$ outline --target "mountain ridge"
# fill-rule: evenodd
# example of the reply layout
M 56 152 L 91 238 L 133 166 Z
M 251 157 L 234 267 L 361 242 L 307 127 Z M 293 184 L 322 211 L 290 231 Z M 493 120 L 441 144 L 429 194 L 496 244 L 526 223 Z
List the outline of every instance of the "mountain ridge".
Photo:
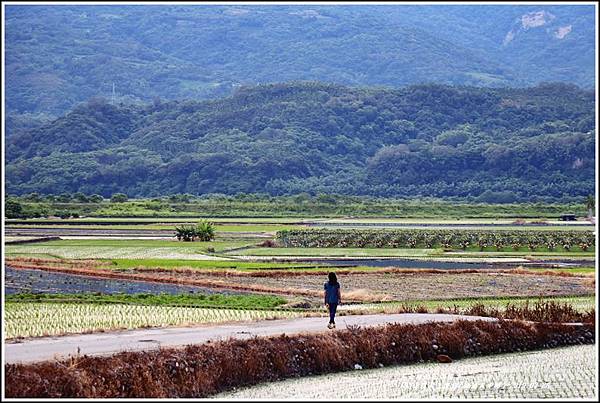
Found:
M 310 192 L 409 197 L 420 196 L 478 198 L 491 192 L 511 200 L 536 199 L 558 200 L 593 193 L 595 164 L 594 93 L 571 85 L 556 83 L 521 89 L 461 87 L 442 85 L 415 85 L 399 89 L 350 87 L 316 82 L 293 82 L 240 88 L 231 96 L 220 99 L 203 101 L 190 100 L 158 102 L 146 105 L 115 105 L 99 100 L 80 106 L 65 116 L 43 126 L 18 133 L 6 141 L 6 192 L 19 194 L 31 192 L 48 193 L 75 192 L 110 194 L 123 191 L 131 196 L 150 196 L 175 193 L 249 193 L 290 194 Z
M 429 82 L 457 85 L 526 87 L 544 81 L 567 81 L 588 88 L 594 87 L 594 7 L 590 6 L 515 5 L 511 6 L 373 5 L 356 7 L 319 5 L 255 6 L 228 5 L 202 6 L 167 6 L 145 7 L 106 5 L 72 6 L 30 6 L 8 5 L 6 11 L 6 104 L 10 117 L 7 132 L 25 125 L 19 118 L 22 114 L 59 116 L 79 103 L 96 96 L 110 97 L 115 82 L 119 101 L 146 103 L 157 97 L 168 99 L 201 99 L 221 97 L 232 93 L 238 86 L 297 80 L 316 80 L 348 85 L 379 85 L 396 87 Z M 541 11 L 553 14 L 552 21 L 515 34 L 515 38 L 503 48 L 502 41 L 521 16 Z M 570 26 L 571 30 L 560 39 L 547 35 L 545 29 Z

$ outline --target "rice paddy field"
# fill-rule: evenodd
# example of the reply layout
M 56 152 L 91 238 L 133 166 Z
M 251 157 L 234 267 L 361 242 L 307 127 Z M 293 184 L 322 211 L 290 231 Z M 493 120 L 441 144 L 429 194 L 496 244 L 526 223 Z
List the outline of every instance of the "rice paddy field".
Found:
M 567 224 L 530 218 L 516 225 L 513 218 L 424 219 L 296 217 L 214 218 L 216 238 L 208 242 L 182 242 L 173 237 L 174 227 L 192 218 L 103 218 L 15 220 L 6 224 L 12 232 L 4 249 L 6 261 L 5 278 L 7 299 L 4 308 L 6 337 L 11 341 L 48 336 L 167 326 L 192 326 L 310 316 L 326 316 L 322 288 L 328 272 L 335 271 L 342 286 L 342 303 L 338 315 L 410 312 L 443 312 L 466 313 L 477 307 L 501 314 L 511 307 L 522 308 L 549 302 L 559 305 L 576 317 L 594 312 L 596 304 L 595 245 L 546 245 L 534 241 L 516 246 L 472 245 L 462 248 L 455 245 L 398 245 L 394 247 L 295 246 L 283 247 L 279 241 L 281 232 L 368 230 L 455 233 L 505 234 L 523 230 L 545 240 L 566 236 L 586 240 L 595 228 L 583 223 Z M 596 369 L 590 359 L 593 347 L 580 346 L 554 350 L 464 359 L 451 364 L 422 364 L 348 372 L 265 384 L 215 396 L 238 399 L 261 398 L 343 399 L 359 396 L 364 399 L 509 398 L 585 398 L 597 393 L 590 382 Z M 35 241 L 44 236 L 57 236 L 62 239 Z M 550 365 L 554 368 L 545 374 L 537 368 Z M 230 303 L 237 298 L 244 303 Z
M 7 339 L 23 337 L 58 336 L 58 335 L 150 327 L 177 326 L 185 326 L 209 323 L 215 323 L 290 318 L 300 316 L 304 313 L 288 310 L 277 310 L 229 309 L 186 307 L 121 304 L 75 303 L 48 303 L 40 302 L 34 303 L 8 302 L 4 308 L 5 334 Z
M 210 260 L 216 258 L 207 254 L 248 246 L 248 242 L 233 241 L 193 242 L 179 242 L 175 240 L 113 239 L 86 239 L 82 240 L 60 240 L 33 244 L 11 245 L 6 245 L 5 253 L 9 257 L 13 255 L 42 255 L 70 259 L 156 259 L 197 260 Z
M 487 356 L 461 359 L 450 364 L 438 363 L 427 363 L 362 370 L 359 363 L 354 371 L 274 382 L 215 395 L 219 399 L 259 399 L 341 400 L 357 398 L 379 400 L 438 399 L 594 399 L 598 393 L 595 385 L 597 345 L 581 345 L 545 350 Z

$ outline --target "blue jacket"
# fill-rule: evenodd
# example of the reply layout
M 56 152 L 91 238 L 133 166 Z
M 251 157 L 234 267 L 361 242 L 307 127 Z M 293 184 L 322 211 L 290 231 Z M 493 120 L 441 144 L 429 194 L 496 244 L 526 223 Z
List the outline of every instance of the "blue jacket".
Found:
M 333 285 L 328 282 L 324 282 L 324 290 L 326 291 L 325 296 L 325 303 L 328 304 L 337 304 L 339 303 L 338 292 L 340 288 L 340 286 L 339 281 L 337 284 L 333 284 Z

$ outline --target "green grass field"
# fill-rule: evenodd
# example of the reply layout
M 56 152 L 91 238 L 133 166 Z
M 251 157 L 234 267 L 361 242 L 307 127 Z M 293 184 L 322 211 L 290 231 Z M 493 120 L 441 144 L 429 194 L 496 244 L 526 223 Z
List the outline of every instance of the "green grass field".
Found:
M 169 259 L 112 259 L 104 261 L 112 264 L 111 268 L 120 269 L 143 268 L 180 268 L 203 269 L 233 269 L 241 271 L 254 270 L 270 270 L 285 269 L 285 270 L 297 268 L 303 270 L 308 267 L 320 267 L 317 265 L 308 265 L 304 263 L 281 263 L 259 262 L 253 262 L 230 260 L 191 260 Z
M 74 218 L 63 219 L 59 218 L 44 218 L 16 219 L 5 219 L 7 225 L 26 225 L 35 224 L 39 225 L 46 224 L 58 225 L 62 224 L 67 225 L 71 224 L 76 225 L 88 225 L 101 224 L 103 229 L 107 225 L 140 225 L 153 224 L 176 223 L 183 223 L 196 222 L 202 219 L 216 223 L 231 224 L 263 224 L 286 225 L 296 225 L 303 224 L 304 221 L 311 221 L 313 218 L 275 217 L 207 217 L 203 218 L 177 217 L 96 217 Z
M 178 241 L 174 238 L 170 240 L 144 239 L 78 239 L 56 240 L 32 244 L 18 245 L 11 246 L 14 247 L 18 246 L 29 247 L 37 246 L 60 247 L 127 247 L 141 247 L 164 248 L 181 248 L 186 249 L 188 248 L 205 249 L 212 246 L 217 250 L 221 250 L 230 247 L 237 247 L 247 245 L 247 243 L 243 242 L 230 241 L 190 242 Z
M 304 256 L 360 257 L 399 257 L 432 256 L 442 254 L 442 249 L 395 249 L 373 248 L 252 248 L 239 252 L 231 252 L 232 255 L 241 254 L 248 256 Z
M 534 272 L 539 272 L 550 271 L 558 273 L 569 273 L 574 275 L 589 274 L 594 274 L 596 270 L 595 271 L 595 267 L 576 267 L 572 268 L 527 268 L 526 270 Z
M 57 228 L 103 230 L 152 230 L 175 231 L 175 227 L 182 223 L 148 224 L 116 224 L 104 225 L 94 224 L 90 225 L 74 224 L 44 224 L 37 223 L 25 225 L 21 224 L 15 225 L 11 225 L 11 228 L 18 229 L 53 229 Z M 296 225 L 262 224 L 249 224 L 215 224 L 215 230 L 217 233 L 222 232 L 276 232 L 282 230 L 289 230 L 307 228 L 306 226 Z M 188 223 L 195 223 L 195 221 L 189 220 Z
M 61 240 L 37 243 L 5 246 L 5 252 L 8 257 L 22 255 L 41 255 L 72 259 L 114 259 L 118 258 L 145 259 L 182 259 L 186 260 L 203 259 L 205 254 L 209 253 L 209 248 L 213 248 L 215 253 L 221 253 L 229 249 L 253 245 L 253 243 L 241 241 L 184 242 L 167 240 L 148 240 L 144 239 L 138 240 L 116 239 L 112 240 L 96 239 L 91 240 L 84 239 L 80 240 Z
M 207 253 L 221 253 L 229 249 L 255 245 L 253 242 L 241 241 L 184 242 L 175 240 L 137 239 L 64 239 L 55 241 L 5 246 L 5 252 L 7 256 L 31 255 L 43 255 L 69 259 L 159 259 L 177 259 L 188 260 L 203 259 Z
M 19 302 L 24 303 L 43 302 L 48 303 L 53 302 L 62 303 L 66 302 L 79 303 L 95 303 L 99 304 L 110 303 L 117 303 L 139 305 L 166 306 L 185 306 L 254 309 L 260 309 L 275 308 L 286 303 L 286 299 L 279 296 L 254 294 L 242 295 L 208 294 L 184 294 L 174 295 L 165 293 L 161 294 L 107 294 L 101 295 L 97 293 L 57 294 L 37 294 L 20 293 L 5 295 L 5 302 Z

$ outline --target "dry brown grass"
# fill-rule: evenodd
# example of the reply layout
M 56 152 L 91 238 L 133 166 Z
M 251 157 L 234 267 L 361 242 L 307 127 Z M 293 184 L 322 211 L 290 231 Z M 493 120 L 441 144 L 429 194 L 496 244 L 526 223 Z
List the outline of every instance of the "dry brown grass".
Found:
M 589 287 L 594 288 L 595 286 L 595 277 L 587 279 L 582 283 L 585 285 Z
M 594 277 L 595 273 L 574 273 L 563 271 L 558 271 L 549 269 L 542 271 L 535 271 L 526 269 L 521 266 L 516 267 L 518 268 L 512 269 L 508 269 L 499 271 L 502 273 L 516 274 L 527 275 L 542 275 L 564 277 Z
M 440 306 L 432 309 L 422 305 L 403 304 L 399 306 L 382 307 L 380 312 L 386 314 L 409 313 L 432 313 L 457 314 L 474 316 L 491 317 L 506 320 L 522 320 L 535 322 L 558 323 L 586 323 L 590 324 L 595 322 L 595 308 L 584 312 L 577 311 L 572 305 L 565 303 L 558 303 L 554 301 L 542 301 L 526 301 L 522 304 L 507 303 L 504 308 L 490 307 L 480 303 L 464 308 L 459 308 L 456 304 L 452 307 L 446 307 Z M 348 310 L 344 314 L 363 314 L 366 312 L 359 310 Z
M 441 353 L 453 359 L 482 354 L 518 351 L 594 342 L 594 325 L 574 326 L 538 323 L 532 324 L 518 321 L 478 322 L 459 321 L 451 324 L 432 323 L 419 325 L 399 324 L 365 328 L 354 327 L 344 330 L 319 334 L 223 341 L 191 346 L 181 349 L 167 349 L 145 352 L 124 352 L 108 357 L 79 357 L 69 360 L 28 364 L 6 364 L 5 369 L 5 395 L 10 398 L 124 398 L 151 398 L 204 397 L 233 388 L 292 377 L 351 370 L 355 364 L 368 368 L 435 360 Z
M 391 301 L 392 297 L 386 294 L 380 293 L 376 293 L 371 290 L 363 289 L 352 289 L 344 292 L 344 300 L 352 301 L 373 302 L 378 302 Z
M 463 312 L 468 315 L 492 317 L 506 319 L 511 319 L 524 320 L 538 322 L 563 323 L 595 323 L 595 308 L 585 312 L 579 312 L 570 305 L 566 303 L 557 303 L 553 301 L 537 301 L 531 304 L 527 301 L 523 304 L 507 304 L 506 308 L 499 310 L 495 308 L 486 307 L 482 304 L 475 305 Z

